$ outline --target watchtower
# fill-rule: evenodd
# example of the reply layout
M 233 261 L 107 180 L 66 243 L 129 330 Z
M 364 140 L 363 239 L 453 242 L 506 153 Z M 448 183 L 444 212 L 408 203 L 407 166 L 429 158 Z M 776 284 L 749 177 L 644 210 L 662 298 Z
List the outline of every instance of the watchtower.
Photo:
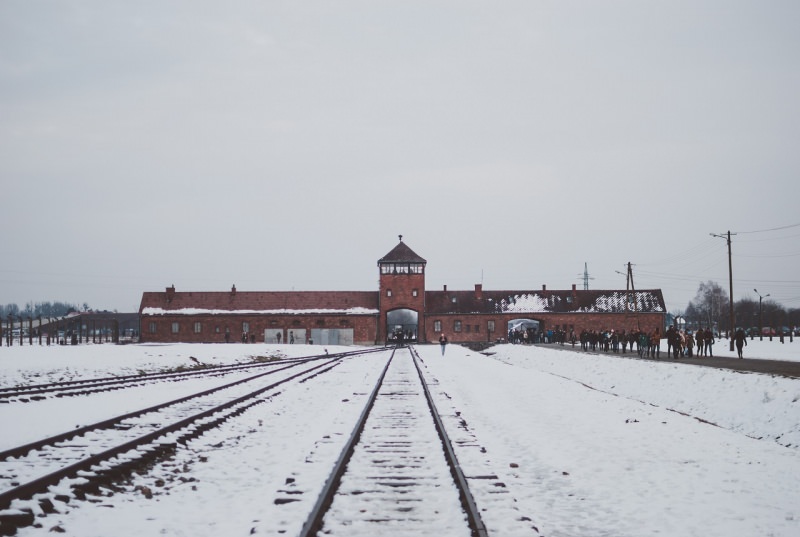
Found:
M 425 311 L 425 267 L 427 262 L 408 247 L 402 240 L 402 234 L 398 245 L 382 258 L 378 260 L 379 274 L 379 302 L 378 341 L 393 341 L 401 337 L 406 341 L 425 341 L 424 324 L 419 322 Z

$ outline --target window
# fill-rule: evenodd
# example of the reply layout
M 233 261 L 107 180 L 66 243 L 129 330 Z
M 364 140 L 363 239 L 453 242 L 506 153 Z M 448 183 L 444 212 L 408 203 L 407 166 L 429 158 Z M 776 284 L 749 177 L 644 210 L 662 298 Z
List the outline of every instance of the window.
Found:
M 461 332 L 462 330 L 462 321 L 458 320 L 454 321 L 454 331 L 457 332 Z
M 436 320 L 435 322 L 434 320 L 434 332 L 441 332 L 442 330 L 442 325 L 440 320 Z
M 386 294 L 387 297 L 391 297 L 392 295 L 392 291 L 391 289 L 387 289 Z
M 194 322 L 194 333 L 197 334 L 201 333 L 201 330 L 202 326 L 200 322 Z
M 467 333 L 471 332 L 471 325 L 467 324 L 463 327 L 465 328 L 465 332 Z
M 242 331 L 244 332 L 248 332 L 250 331 L 250 327 L 249 322 L 242 322 Z
M 156 332 L 156 322 L 152 321 L 150 322 L 149 323 L 149 331 L 151 334 L 155 334 Z
M 487 321 L 487 330 L 490 332 L 494 332 L 495 330 L 495 322 L 494 320 L 491 320 Z
M 171 331 L 174 335 L 175 334 L 179 333 L 179 323 L 177 322 L 172 322 L 171 327 Z
M 215 333 L 219 334 L 220 332 L 220 328 L 219 326 L 215 326 Z
M 477 333 L 481 332 L 480 331 L 480 325 L 476 324 L 474 328 L 474 331 Z
M 457 299 L 454 295 L 451 299 L 452 304 L 457 302 Z
M 424 274 L 424 265 L 420 263 L 386 263 L 380 265 L 381 274 Z
M 418 295 L 418 291 L 417 289 L 413 289 L 412 291 L 412 295 L 413 297 L 417 297 Z

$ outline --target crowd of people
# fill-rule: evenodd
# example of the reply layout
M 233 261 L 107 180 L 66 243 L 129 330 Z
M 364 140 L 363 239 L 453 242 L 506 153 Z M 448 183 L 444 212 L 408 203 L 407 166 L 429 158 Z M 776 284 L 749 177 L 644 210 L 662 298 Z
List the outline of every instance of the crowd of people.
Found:
M 663 335 L 658 328 L 650 332 L 639 330 L 583 330 L 577 335 L 573 329 L 568 332 L 560 329 L 541 332 L 535 329 L 519 330 L 509 330 L 509 342 L 516 344 L 542 343 L 571 344 L 574 348 L 579 342 L 583 351 L 599 351 L 620 353 L 635 352 L 641 357 L 661 358 L 661 341 L 666 340 L 666 357 L 677 359 L 684 357 L 713 357 L 714 334 L 710 328 L 701 328 L 693 332 L 670 326 Z

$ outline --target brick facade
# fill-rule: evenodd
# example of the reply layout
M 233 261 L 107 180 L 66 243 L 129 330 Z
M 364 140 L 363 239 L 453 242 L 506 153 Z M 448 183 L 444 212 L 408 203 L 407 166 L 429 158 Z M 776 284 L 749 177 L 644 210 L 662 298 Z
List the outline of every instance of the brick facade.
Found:
M 425 290 L 425 261 L 401 241 L 395 248 L 378 261 L 379 290 L 371 292 L 240 292 L 233 286 L 229 292 L 178 292 L 173 285 L 162 292 L 144 292 L 139 310 L 141 342 L 224 342 L 226 331 L 231 342 L 241 341 L 244 330 L 259 343 L 279 335 L 283 343 L 294 333 L 296 343 L 305 343 L 316 333 L 318 338 L 352 338 L 352 343 L 362 345 L 384 344 L 389 334 L 389 318 L 404 310 L 411 310 L 418 317 L 414 332 L 420 342 L 435 342 L 443 332 L 451 342 L 484 342 L 507 338 L 508 322 L 522 319 L 539 322 L 540 330 L 562 329 L 579 333 L 583 330 L 663 330 L 666 312 L 661 290 L 616 290 L 600 291 L 564 290 L 516 291 L 490 291 L 477 284 L 472 291 Z
M 243 333 L 247 332 L 247 338 L 263 343 L 265 331 L 280 332 L 282 342 L 288 343 L 293 336 L 297 344 L 308 343 L 313 330 L 352 329 L 354 344 L 371 345 L 376 341 L 377 328 L 375 315 L 344 316 L 326 315 L 294 315 L 290 316 L 262 314 L 223 314 L 173 315 L 142 315 L 141 334 L 140 342 L 160 342 L 175 341 L 197 343 L 226 343 L 226 332 L 231 342 L 241 342 Z
M 493 342 L 507 339 L 509 322 L 523 318 L 538 321 L 542 331 L 563 329 L 568 332 L 573 329 L 576 335 L 584 330 L 599 332 L 612 329 L 618 332 L 625 330 L 626 332 L 640 330 L 650 333 L 657 329 L 663 334 L 664 313 L 612 314 L 549 314 L 545 313 L 529 314 L 501 314 L 497 315 L 448 313 L 448 314 L 430 314 L 425 316 L 425 331 L 430 341 L 435 342 L 443 332 L 450 342 L 458 343 L 477 342 Z M 441 323 L 440 330 L 436 330 L 437 322 Z M 494 329 L 489 330 L 493 323 Z M 460 328 L 457 332 L 457 324 Z
M 379 318 L 378 323 L 379 331 L 378 335 L 380 341 L 385 341 L 387 337 L 388 321 L 387 317 L 391 311 L 403 309 L 411 310 L 417 313 L 419 326 L 416 330 L 418 341 L 426 341 L 423 321 L 425 309 L 425 271 L 426 261 L 417 255 L 401 242 L 395 249 L 378 261 L 379 276 Z

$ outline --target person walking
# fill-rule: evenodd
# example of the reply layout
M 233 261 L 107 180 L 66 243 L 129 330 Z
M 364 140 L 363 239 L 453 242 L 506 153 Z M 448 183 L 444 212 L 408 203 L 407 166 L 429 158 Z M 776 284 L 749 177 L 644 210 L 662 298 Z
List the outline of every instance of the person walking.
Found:
M 442 333 L 439 339 L 441 350 L 442 355 L 446 354 L 445 353 L 446 346 L 448 342 L 448 340 L 445 334 L 443 333 Z
M 714 336 L 712 331 L 710 328 L 706 328 L 704 336 L 706 352 L 707 352 L 708 356 L 713 357 L 713 352 Z
M 741 360 L 743 357 L 743 346 L 747 345 L 746 336 L 742 328 L 739 328 L 735 333 L 734 337 L 737 350 L 738 356 Z
M 658 326 L 654 332 L 651 337 L 651 344 L 653 349 L 653 353 L 656 358 L 660 358 L 660 343 L 661 337 Z
M 699 358 L 705 355 L 704 350 L 704 331 L 701 326 L 696 333 L 697 357 Z
M 667 341 L 667 357 L 671 356 L 673 352 L 672 348 L 675 340 L 674 336 L 675 330 L 676 330 L 674 326 L 670 326 L 667 330 L 665 334 Z

